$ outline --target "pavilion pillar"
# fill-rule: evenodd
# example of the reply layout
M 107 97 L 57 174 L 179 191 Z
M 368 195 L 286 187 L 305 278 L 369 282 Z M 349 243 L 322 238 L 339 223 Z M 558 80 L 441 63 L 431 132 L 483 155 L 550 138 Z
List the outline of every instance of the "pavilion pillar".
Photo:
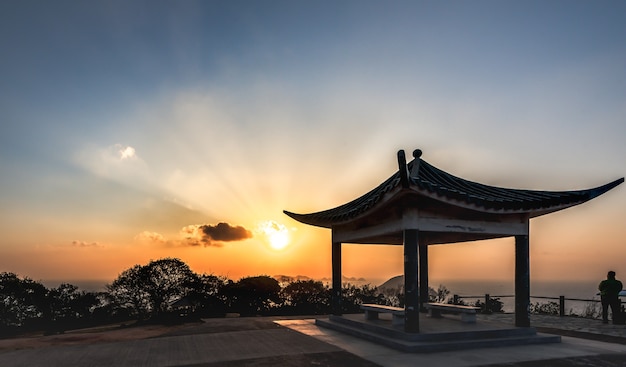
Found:
M 428 269 L 428 247 L 427 243 L 423 243 L 418 245 L 419 273 L 419 290 L 420 312 L 427 312 L 427 310 L 424 305 L 429 302 L 429 292 Z
M 404 286 L 405 292 L 405 314 L 404 331 L 410 333 L 419 333 L 419 302 L 418 275 L 418 231 L 413 229 L 404 230 L 404 276 L 405 282 Z
M 515 327 L 530 327 L 530 278 L 529 245 L 529 235 L 517 235 L 515 238 Z
M 332 242 L 332 283 L 331 306 L 331 311 L 333 315 L 340 316 L 342 315 L 342 247 L 341 249 L 342 243 L 340 242 Z

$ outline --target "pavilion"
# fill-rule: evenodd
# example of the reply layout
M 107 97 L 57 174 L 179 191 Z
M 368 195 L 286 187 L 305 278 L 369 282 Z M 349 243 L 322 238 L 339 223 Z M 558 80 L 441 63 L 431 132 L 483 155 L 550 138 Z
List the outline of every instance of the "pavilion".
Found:
M 603 194 L 624 182 L 624 177 L 595 188 L 573 191 L 540 191 L 494 187 L 456 177 L 421 160 L 422 152 L 418 149 L 413 152 L 414 159 L 407 165 L 404 150 L 397 153 L 399 170 L 373 190 L 352 201 L 334 208 L 309 214 L 300 214 L 284 211 L 286 215 L 302 223 L 332 229 L 332 315 L 341 316 L 342 260 L 342 243 L 403 245 L 404 249 L 405 308 L 404 313 L 404 333 L 420 333 L 420 310 L 428 301 L 428 245 L 454 243 L 508 237 L 515 237 L 515 327 L 530 328 L 529 220 L 533 218 L 581 204 Z

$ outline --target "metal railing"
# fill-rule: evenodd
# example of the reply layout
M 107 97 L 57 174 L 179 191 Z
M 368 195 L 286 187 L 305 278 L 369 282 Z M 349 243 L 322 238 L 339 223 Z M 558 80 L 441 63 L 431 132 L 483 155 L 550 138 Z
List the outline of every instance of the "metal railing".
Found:
M 565 296 L 554 297 L 540 296 L 530 296 L 531 299 L 539 299 L 558 300 L 559 306 L 559 316 L 564 317 L 565 315 L 565 301 L 593 302 L 600 303 L 602 300 L 596 299 L 565 298 Z M 514 295 L 494 295 L 486 294 L 477 296 L 475 295 L 461 295 L 453 294 L 453 303 L 458 303 L 460 299 L 484 299 L 485 305 L 489 305 L 491 298 L 514 298 Z M 620 310 L 621 308 L 621 298 L 620 301 Z

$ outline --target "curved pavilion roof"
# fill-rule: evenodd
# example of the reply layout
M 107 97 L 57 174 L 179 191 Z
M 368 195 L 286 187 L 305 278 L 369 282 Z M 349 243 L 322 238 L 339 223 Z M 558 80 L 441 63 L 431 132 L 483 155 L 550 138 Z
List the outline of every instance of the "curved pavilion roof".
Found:
M 333 225 L 347 223 L 359 218 L 382 204 L 396 198 L 403 201 L 407 199 L 405 195 L 429 198 L 441 203 L 483 213 L 504 214 L 523 214 L 531 218 L 557 211 L 581 204 L 603 194 L 624 182 L 622 178 L 595 188 L 572 191 L 543 191 L 505 188 L 486 185 L 457 177 L 433 166 L 420 158 L 422 152 L 417 149 L 414 153 L 415 159 L 406 165 L 406 176 L 403 177 L 402 167 L 397 172 L 371 191 L 352 201 L 334 208 L 309 214 L 298 214 L 284 210 L 285 214 L 302 223 L 322 227 L 331 228 Z

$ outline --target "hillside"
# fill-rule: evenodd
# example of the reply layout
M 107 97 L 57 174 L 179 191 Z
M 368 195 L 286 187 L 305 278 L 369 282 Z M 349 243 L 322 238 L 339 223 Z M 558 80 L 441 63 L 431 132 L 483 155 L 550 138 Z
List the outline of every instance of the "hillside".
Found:
M 386 281 L 382 284 L 378 286 L 378 288 L 379 292 L 384 294 L 388 292 L 400 290 L 404 285 L 404 275 L 399 275 L 394 277 L 393 277 Z

